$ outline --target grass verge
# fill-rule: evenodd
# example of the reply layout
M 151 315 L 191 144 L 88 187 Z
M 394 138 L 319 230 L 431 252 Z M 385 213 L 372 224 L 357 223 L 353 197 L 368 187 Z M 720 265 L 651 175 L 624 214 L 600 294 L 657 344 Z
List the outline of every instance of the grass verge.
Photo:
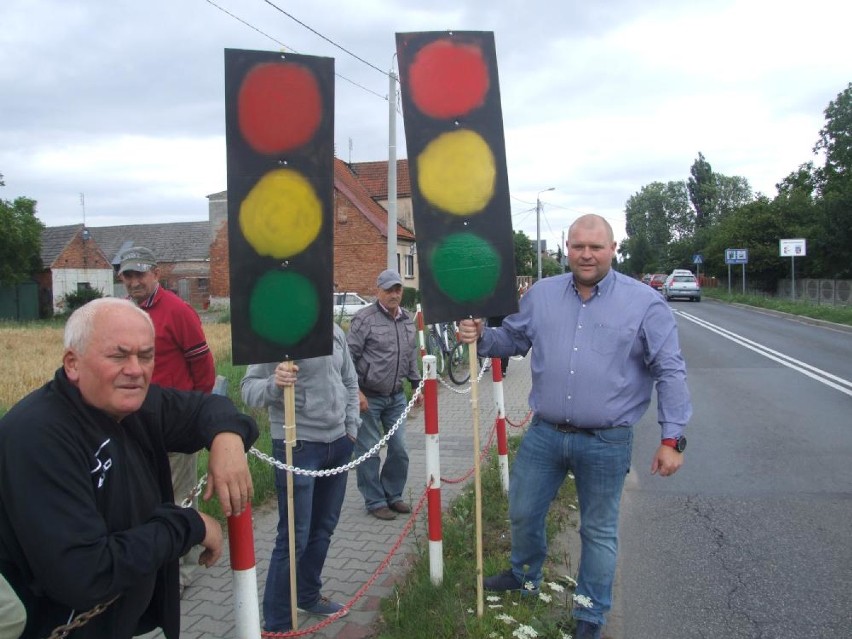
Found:
M 477 617 L 475 518 L 474 486 L 469 484 L 443 515 L 443 541 L 444 571 L 442 585 L 434 586 L 430 579 L 428 541 L 423 531 L 415 529 L 417 556 L 408 574 L 395 588 L 394 594 L 382 601 L 382 616 L 374 636 L 384 639 L 453 639 L 461 636 L 476 639 L 491 639 L 499 637 L 534 637 L 560 639 L 569 636 L 574 626 L 570 616 L 572 601 L 572 581 L 576 560 L 556 542 L 556 533 L 575 523 L 576 493 L 573 480 L 569 478 L 564 484 L 551 508 L 547 523 L 547 534 L 551 545 L 540 595 L 522 596 L 518 593 L 501 595 L 485 593 L 484 616 Z M 482 463 L 481 474 L 482 496 L 483 564 L 485 577 L 507 569 L 510 550 L 510 536 L 507 499 L 502 490 L 496 453 Z M 512 437 L 510 441 L 510 456 L 514 456 L 521 437 Z

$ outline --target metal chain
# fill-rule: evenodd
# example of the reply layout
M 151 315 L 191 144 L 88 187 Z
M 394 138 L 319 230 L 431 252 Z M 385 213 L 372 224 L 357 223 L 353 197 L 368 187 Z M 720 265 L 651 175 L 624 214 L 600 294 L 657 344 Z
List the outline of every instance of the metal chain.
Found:
M 114 602 L 121 596 L 117 595 L 112 599 L 106 603 L 98 604 L 91 609 L 77 616 L 74 620 L 69 623 L 58 626 L 54 629 L 47 639 L 64 639 L 72 631 L 83 626 L 93 618 L 101 614 Z
M 108 606 L 118 599 L 120 595 L 118 595 L 108 602 L 96 605 L 90 610 L 80 614 L 71 622 L 56 627 L 52 632 L 47 639 L 64 639 L 72 631 L 85 625 L 88 621 L 104 612 Z M 195 500 L 201 493 L 208 479 L 208 475 L 206 472 L 200 479 L 198 483 L 184 500 L 180 504 L 181 507 L 188 508 L 192 506 Z
M 380 449 L 396 432 L 410 412 L 422 393 L 425 382 L 422 379 L 414 391 L 411 399 L 393 427 L 368 451 L 357 459 L 349 462 L 343 466 L 331 469 L 313 470 L 308 470 L 288 465 L 253 447 L 249 449 L 250 453 L 269 464 L 286 471 L 296 474 L 306 475 L 312 477 L 325 477 L 349 471 L 367 459 L 377 454 Z
M 472 384 L 469 380 L 464 390 L 455 387 L 450 385 L 442 378 L 438 377 L 438 380 L 440 384 L 454 393 L 462 395 L 470 393 L 472 388 Z M 477 378 L 477 382 L 481 381 L 485 373 L 490 367 L 490 359 L 484 358 Z

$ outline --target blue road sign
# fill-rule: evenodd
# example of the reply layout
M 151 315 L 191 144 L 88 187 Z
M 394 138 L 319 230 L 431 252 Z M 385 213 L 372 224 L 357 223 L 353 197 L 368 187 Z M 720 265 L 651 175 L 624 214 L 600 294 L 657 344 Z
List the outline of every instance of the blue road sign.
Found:
M 699 253 L 693 255 L 693 260 L 692 258 L 693 264 L 694 264 L 698 265 L 703 264 L 703 256 Z
M 748 249 L 733 249 L 729 248 L 725 250 L 725 264 L 748 264 Z

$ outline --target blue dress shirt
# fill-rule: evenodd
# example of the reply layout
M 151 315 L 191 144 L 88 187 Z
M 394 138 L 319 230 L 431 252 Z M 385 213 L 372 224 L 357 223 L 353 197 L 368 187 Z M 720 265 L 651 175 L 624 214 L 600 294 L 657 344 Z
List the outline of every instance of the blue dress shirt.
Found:
M 659 293 L 647 285 L 611 270 L 596 286 L 588 300 L 583 301 L 575 287 L 571 273 L 540 280 L 522 297 L 519 312 L 505 318 L 501 327 L 486 328 L 478 344 L 480 354 L 491 357 L 525 354 L 531 349 L 532 388 L 529 399 L 530 407 L 540 418 L 553 423 L 567 423 L 582 428 L 603 428 L 634 425 L 647 410 L 655 381 L 658 395 L 658 420 L 662 428 L 662 439 L 679 437 L 693 412 L 686 380 L 686 369 L 679 345 L 676 323 L 670 308 Z

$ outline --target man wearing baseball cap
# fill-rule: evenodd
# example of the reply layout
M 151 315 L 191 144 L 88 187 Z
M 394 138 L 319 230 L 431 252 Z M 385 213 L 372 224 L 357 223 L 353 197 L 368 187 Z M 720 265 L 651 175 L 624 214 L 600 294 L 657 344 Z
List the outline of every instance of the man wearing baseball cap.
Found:
M 362 423 L 358 433 L 354 453 L 357 458 L 372 449 L 400 418 L 407 404 L 402 382 L 406 377 L 414 387 L 420 382 L 416 353 L 415 330 L 413 319 L 401 306 L 403 285 L 399 273 L 393 270 L 383 270 L 377 278 L 377 302 L 357 312 L 352 320 L 347 340 L 358 375 Z M 387 454 L 383 467 L 377 453 L 356 467 L 357 483 L 369 514 L 381 520 L 394 520 L 398 513 L 406 514 L 411 512 L 410 506 L 404 499 L 403 494 L 408 472 L 408 455 L 405 442 L 405 421 L 387 442 Z
M 152 382 L 160 386 L 184 390 L 192 390 L 210 393 L 215 383 L 215 365 L 198 315 L 194 309 L 176 294 L 160 286 L 158 262 L 152 250 L 142 246 L 134 246 L 124 251 L 121 257 L 119 275 L 131 299 L 151 316 L 155 329 L 155 363 Z M 175 499 L 179 505 L 187 497 L 197 483 L 197 454 L 169 453 Z M 181 560 L 180 585 L 182 593 L 189 582 L 196 562 L 192 552 Z

